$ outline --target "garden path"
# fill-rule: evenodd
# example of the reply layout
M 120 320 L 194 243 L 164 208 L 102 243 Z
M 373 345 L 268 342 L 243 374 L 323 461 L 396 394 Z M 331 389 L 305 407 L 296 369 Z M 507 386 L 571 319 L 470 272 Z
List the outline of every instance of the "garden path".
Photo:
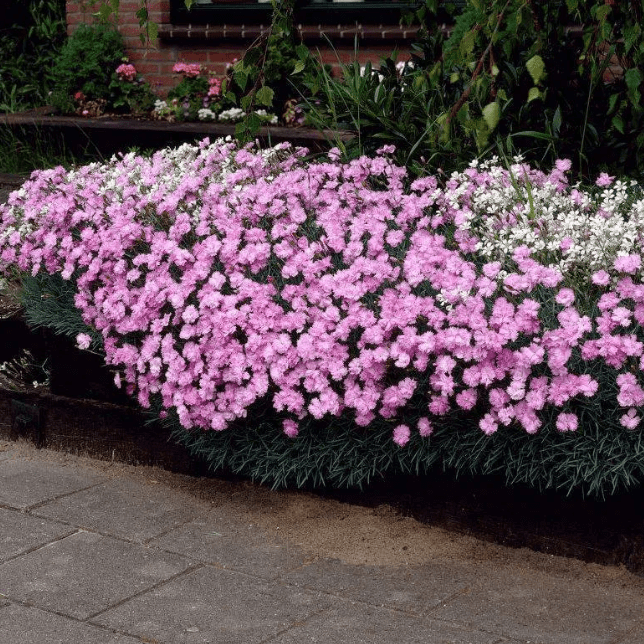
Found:
M 0 641 L 15 644 L 146 643 L 175 644 L 281 644 L 306 642 L 500 644 L 636 644 L 644 641 L 644 580 L 619 567 L 608 567 L 488 543 L 406 519 L 387 507 L 364 508 L 299 492 L 274 492 L 250 483 L 188 477 L 152 468 L 97 461 L 0 440 Z

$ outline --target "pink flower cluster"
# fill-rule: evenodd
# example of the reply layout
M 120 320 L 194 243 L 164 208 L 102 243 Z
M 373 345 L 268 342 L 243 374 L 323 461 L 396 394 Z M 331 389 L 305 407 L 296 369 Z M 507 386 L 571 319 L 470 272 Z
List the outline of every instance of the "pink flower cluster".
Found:
M 135 81 L 137 76 L 137 72 L 134 65 L 125 63 L 118 66 L 115 71 L 120 80 L 124 80 L 130 82 Z
M 208 80 L 209 87 L 208 91 L 207 96 L 213 98 L 219 96 L 221 92 L 221 79 L 217 78 L 218 77 L 211 76 Z
M 296 437 L 300 420 L 349 414 L 359 426 L 369 426 L 377 416 L 391 421 L 393 441 L 402 446 L 409 442 L 413 430 L 425 438 L 432 433 L 432 419 L 457 408 L 479 414 L 481 431 L 492 435 L 500 425 L 516 424 L 532 435 L 542 427 L 544 411 L 556 409 L 558 431 L 577 430 L 576 400 L 598 393 L 597 369 L 612 369 L 624 428 L 637 428 L 642 404 L 644 293 L 638 257 L 621 257 L 594 279 L 595 307 L 583 308 L 557 268 L 537 262 L 525 245 L 513 250 L 510 270 L 502 270 L 501 262 L 477 259 L 471 233 L 454 225 L 461 195 L 452 184 L 441 189 L 435 177 L 418 178 L 405 189 L 406 173 L 385 155 L 342 163 L 331 160 L 304 163 L 304 152 L 283 146 L 264 152 L 222 141 L 158 152 L 147 160 L 131 155 L 67 172 L 61 168 L 38 172 L 0 208 L 0 258 L 6 270 L 58 273 L 78 278 L 76 302 L 87 324 L 102 333 L 107 362 L 116 367 L 143 407 L 156 397 L 164 410 L 175 409 L 183 426 L 223 430 L 258 400 L 269 396 L 288 436 Z M 88 336 L 81 336 L 78 344 L 87 346 Z
M 198 77 L 201 73 L 202 69 L 200 63 L 189 63 L 177 62 L 173 67 L 173 73 L 179 73 L 183 74 L 189 78 L 194 78 Z

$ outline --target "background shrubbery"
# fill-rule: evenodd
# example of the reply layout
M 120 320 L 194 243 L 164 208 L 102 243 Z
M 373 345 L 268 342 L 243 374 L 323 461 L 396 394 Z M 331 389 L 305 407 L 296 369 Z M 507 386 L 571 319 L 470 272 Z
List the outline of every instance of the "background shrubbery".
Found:
M 386 60 L 377 68 L 345 65 L 342 79 L 324 75 L 316 97 L 322 105 L 310 104 L 312 123 L 347 129 L 359 133 L 358 152 L 368 152 L 387 140 L 398 145 L 398 162 L 407 164 L 416 172 L 459 169 L 465 159 L 502 147 L 510 153 L 517 149 L 532 162 L 549 166 L 558 158 L 571 158 L 576 172 L 587 177 L 604 168 L 614 173 L 642 173 L 644 169 L 644 108 L 642 104 L 644 51 L 642 4 L 635 0 L 621 2 L 562 0 L 527 2 L 520 0 L 468 1 L 452 5 L 451 30 L 442 30 L 435 17 L 439 2 L 429 0 L 414 18 L 422 23 L 419 38 L 413 47 L 412 64 L 397 70 L 393 59 Z M 440 3 L 442 10 L 450 4 Z
M 55 82 L 52 73 L 53 67 L 58 59 L 66 37 L 65 8 L 65 0 L 5 0 L 0 11 L 0 111 L 11 112 L 47 104 L 50 92 Z

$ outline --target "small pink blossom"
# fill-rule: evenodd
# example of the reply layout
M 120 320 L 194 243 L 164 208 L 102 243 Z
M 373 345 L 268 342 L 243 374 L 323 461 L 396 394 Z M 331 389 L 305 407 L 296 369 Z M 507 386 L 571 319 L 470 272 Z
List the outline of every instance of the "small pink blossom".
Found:
M 393 441 L 401 447 L 407 444 L 409 440 L 411 435 L 410 429 L 406 424 L 401 424 L 394 428 L 393 433 Z
M 578 427 L 578 418 L 576 414 L 572 413 L 561 412 L 558 416 L 556 422 L 556 428 L 561 432 L 576 431 Z
M 599 270 L 592 275 L 592 282 L 597 285 L 602 286 L 607 286 L 610 282 L 610 275 L 604 270 Z
M 564 306 L 569 306 L 573 303 L 575 299 L 575 295 L 573 290 L 569 288 L 561 288 L 558 292 L 555 298 L 556 302 Z
M 633 274 L 641 267 L 641 257 L 638 255 L 619 255 L 614 262 L 614 268 L 621 273 Z
M 85 350 L 89 348 L 91 344 L 91 337 L 87 334 L 81 333 L 76 336 L 77 345 L 80 349 Z
M 606 187 L 611 185 L 615 179 L 611 176 L 604 172 L 602 172 L 596 180 L 596 185 L 600 187 Z
M 290 438 L 294 438 L 299 434 L 299 429 L 297 423 L 291 419 L 287 419 L 283 421 L 283 433 Z
M 420 436 L 425 437 L 430 436 L 433 432 L 433 428 L 429 420 L 425 417 L 419 419 L 417 425 Z
M 624 427 L 628 429 L 633 430 L 637 428 L 641 421 L 641 417 L 637 414 L 637 410 L 634 408 L 630 408 L 627 413 L 621 416 L 620 420 L 620 424 Z

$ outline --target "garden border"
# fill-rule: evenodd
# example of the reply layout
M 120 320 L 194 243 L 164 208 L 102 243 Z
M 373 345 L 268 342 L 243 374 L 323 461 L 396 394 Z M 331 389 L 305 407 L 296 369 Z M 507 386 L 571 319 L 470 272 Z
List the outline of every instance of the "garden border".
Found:
M 168 145 L 197 140 L 207 137 L 213 139 L 235 135 L 235 124 L 230 124 L 199 122 L 176 122 L 158 121 L 115 116 L 89 117 L 65 116 L 53 114 L 53 108 L 48 106 L 24 112 L 0 115 L 0 124 L 12 128 L 26 127 L 62 131 L 70 141 L 70 148 L 89 144 L 102 154 L 112 154 L 121 149 L 125 150 L 134 146 L 156 149 Z M 355 138 L 351 132 L 328 130 L 322 132 L 315 129 L 277 126 L 262 126 L 256 137 L 263 145 L 272 145 L 283 142 L 289 142 L 293 145 L 306 147 L 315 152 L 328 149 L 330 141 L 347 141 Z

